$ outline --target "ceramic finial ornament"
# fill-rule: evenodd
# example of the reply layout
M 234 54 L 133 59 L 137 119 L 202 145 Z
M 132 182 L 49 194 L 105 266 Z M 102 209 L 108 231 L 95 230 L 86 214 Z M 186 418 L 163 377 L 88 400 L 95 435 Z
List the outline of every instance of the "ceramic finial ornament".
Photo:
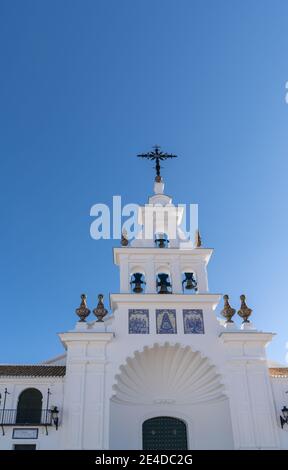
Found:
M 81 297 L 81 302 L 79 308 L 78 307 L 75 311 L 77 315 L 78 315 L 80 319 L 79 321 L 81 322 L 85 322 L 86 318 L 89 316 L 90 312 L 90 311 L 87 307 L 87 298 L 85 294 L 82 294 Z
M 103 303 L 103 294 L 99 294 L 98 297 L 98 302 L 97 306 L 93 311 L 94 314 L 97 318 L 97 322 L 103 322 L 103 318 L 108 314 L 107 308 L 106 310 Z
M 245 295 L 241 295 L 240 297 L 241 303 L 240 310 L 239 308 L 238 315 L 243 319 L 243 323 L 249 323 L 250 321 L 248 319 L 252 313 L 252 309 L 248 308 L 248 307 L 245 300 L 246 299 Z
M 195 237 L 195 248 L 200 248 L 202 246 L 202 242 L 199 230 L 196 230 Z
M 236 310 L 231 307 L 229 303 L 229 297 L 228 295 L 224 295 L 223 297 L 224 301 L 224 307 L 222 311 L 221 312 L 222 316 L 226 319 L 226 323 L 234 323 L 232 319 L 236 311 Z
M 129 246 L 127 245 L 129 244 L 127 231 L 124 229 L 123 228 L 121 239 L 121 245 L 125 247 L 125 246 Z

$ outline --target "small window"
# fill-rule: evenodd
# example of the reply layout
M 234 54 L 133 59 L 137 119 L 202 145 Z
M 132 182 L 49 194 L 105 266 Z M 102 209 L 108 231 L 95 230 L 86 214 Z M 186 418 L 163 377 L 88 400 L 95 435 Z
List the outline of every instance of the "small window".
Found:
M 14 450 L 36 450 L 36 444 L 15 444 L 14 446 Z
M 32 388 L 28 388 L 21 393 L 18 400 L 17 413 L 16 420 L 16 424 L 30 424 L 35 425 L 41 423 L 42 407 L 42 399 L 43 401 L 42 393 L 38 389 Z

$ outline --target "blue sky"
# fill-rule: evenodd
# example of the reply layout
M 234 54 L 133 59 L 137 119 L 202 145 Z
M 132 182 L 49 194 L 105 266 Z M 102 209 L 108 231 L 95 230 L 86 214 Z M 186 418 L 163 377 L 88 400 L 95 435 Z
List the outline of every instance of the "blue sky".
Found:
M 38 362 L 63 351 L 56 333 L 73 328 L 76 320 L 75 311 L 82 292 L 86 292 L 90 309 L 96 306 L 98 293 L 103 291 L 108 305 L 108 293 L 118 291 L 118 270 L 113 264 L 112 249 L 118 241 L 95 241 L 90 238 L 90 207 L 97 202 L 111 204 L 113 195 L 121 195 L 124 202 L 145 202 L 152 190 L 153 172 L 151 165 L 136 158 L 136 154 L 150 149 L 151 145 L 159 143 L 164 150 L 179 154 L 178 160 L 165 164 L 164 174 L 167 192 L 178 202 L 198 203 L 203 245 L 216 248 L 209 267 L 210 292 L 229 293 L 233 307 L 239 308 L 239 294 L 245 293 L 257 328 L 278 333 L 269 349 L 270 358 L 284 363 L 288 338 L 288 316 L 286 310 L 287 276 L 287 196 L 288 106 L 285 101 L 285 84 L 288 79 L 288 3 L 283 0 L 224 1 L 112 0 L 33 0 L 2 0 L 0 4 L 0 48 L 1 52 L 0 95 L 1 222 L 0 305 L 1 313 L 0 362 Z

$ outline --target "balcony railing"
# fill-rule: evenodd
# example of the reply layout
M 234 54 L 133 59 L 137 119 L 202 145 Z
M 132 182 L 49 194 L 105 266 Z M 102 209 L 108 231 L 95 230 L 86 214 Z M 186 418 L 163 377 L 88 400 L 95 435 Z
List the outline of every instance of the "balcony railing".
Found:
M 24 426 L 51 426 L 53 423 L 51 410 L 47 409 L 33 409 L 29 410 L 23 409 L 6 409 L 4 410 L 0 410 L 0 426 L 7 426 L 11 425 Z

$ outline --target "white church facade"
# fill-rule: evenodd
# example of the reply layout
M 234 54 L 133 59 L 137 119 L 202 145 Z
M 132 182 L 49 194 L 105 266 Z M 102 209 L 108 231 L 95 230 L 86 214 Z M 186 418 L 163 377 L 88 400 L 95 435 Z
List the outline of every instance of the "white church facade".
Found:
M 152 450 L 219 449 L 288 449 L 288 367 L 270 364 L 266 356 L 266 347 L 273 338 L 273 333 L 259 331 L 250 319 L 251 312 L 243 295 L 237 316 L 225 296 L 221 320 L 214 312 L 223 296 L 209 292 L 207 267 L 213 250 L 202 246 L 199 232 L 194 244 L 170 233 L 170 221 L 176 218 L 176 226 L 180 225 L 182 214 L 172 204 L 172 199 L 164 194 L 164 184 L 159 172 L 154 185 L 154 195 L 149 198 L 150 207 L 154 207 L 157 219 L 164 211 L 163 226 L 155 230 L 155 215 L 149 220 L 143 206 L 139 212 L 139 221 L 144 229 L 131 243 L 123 236 L 121 246 L 114 248 L 114 262 L 119 268 L 120 285 L 119 292 L 110 295 L 110 314 L 105 308 L 101 294 L 92 319 L 84 294 L 77 312 L 79 319 L 74 328 L 59 335 L 64 349 L 63 355 L 37 365 L 0 365 L 0 449 L 70 449 L 113 450 L 148 449 Z M 153 236 L 146 239 L 144 235 L 148 223 Z

